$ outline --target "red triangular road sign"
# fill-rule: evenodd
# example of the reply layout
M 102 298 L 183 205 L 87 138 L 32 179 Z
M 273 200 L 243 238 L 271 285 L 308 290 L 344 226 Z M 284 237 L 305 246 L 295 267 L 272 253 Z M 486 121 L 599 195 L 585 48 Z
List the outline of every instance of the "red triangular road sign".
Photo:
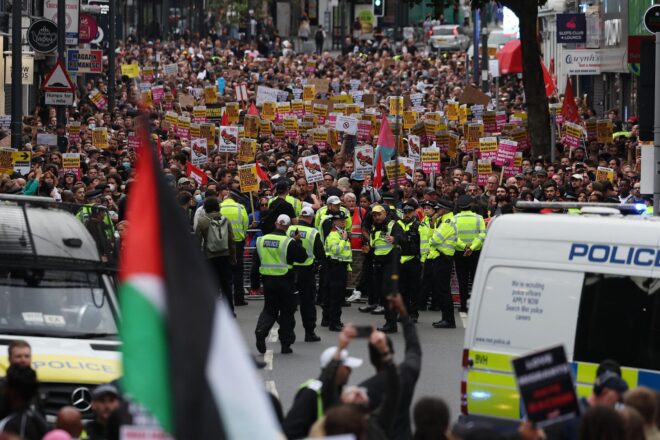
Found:
M 75 92 L 75 87 L 69 75 L 64 66 L 64 63 L 59 59 L 56 64 L 46 76 L 42 84 L 41 88 L 43 91 L 60 92 Z

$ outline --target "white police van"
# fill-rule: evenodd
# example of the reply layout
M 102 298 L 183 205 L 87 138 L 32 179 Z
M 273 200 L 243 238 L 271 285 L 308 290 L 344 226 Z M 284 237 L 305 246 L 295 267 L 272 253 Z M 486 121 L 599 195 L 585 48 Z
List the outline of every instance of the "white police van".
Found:
M 113 274 L 100 259 L 95 242 L 83 224 L 68 209 L 77 209 L 76 205 L 56 204 L 50 198 L 0 195 L 0 351 L 0 376 L 8 369 L 7 346 L 15 339 L 25 340 L 32 346 L 32 365 L 40 382 L 40 398 L 49 420 L 63 405 L 73 405 L 89 416 L 92 389 L 99 384 L 112 381 L 120 376 L 120 346 L 118 332 L 118 305 Z
M 486 418 L 504 424 L 521 419 L 521 404 L 510 361 L 518 356 L 559 344 L 564 346 L 574 374 L 578 395 L 590 395 L 598 362 L 609 357 L 623 365 L 623 377 L 631 388 L 643 385 L 660 390 L 660 221 L 656 218 L 616 215 L 515 214 L 499 217 L 492 222 L 481 254 L 473 287 L 464 345 L 461 412 L 464 420 Z

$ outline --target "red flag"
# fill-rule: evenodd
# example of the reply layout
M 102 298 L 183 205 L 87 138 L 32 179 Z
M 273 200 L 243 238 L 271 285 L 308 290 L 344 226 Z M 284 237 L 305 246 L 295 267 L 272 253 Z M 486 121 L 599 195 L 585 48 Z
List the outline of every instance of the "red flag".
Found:
M 544 81 L 545 85 L 546 97 L 549 97 L 555 92 L 556 88 L 553 80 L 551 75 L 542 60 L 541 63 L 543 74 Z
M 565 120 L 575 123 L 580 123 L 581 119 L 580 117 L 578 108 L 575 102 L 575 98 L 573 92 L 572 86 L 569 78 L 567 78 L 567 83 L 564 98 L 562 104 L 562 109 L 561 113 Z
M 208 176 L 199 168 L 193 165 L 189 161 L 186 164 L 186 173 L 188 177 L 196 181 L 198 185 L 203 185 L 207 184 L 208 180 Z
M 248 115 L 252 115 L 259 116 L 259 113 L 257 108 L 254 103 L 255 102 L 252 102 L 248 110 Z
M 221 121 L 221 126 L 229 126 L 230 124 L 228 117 L 228 115 L 226 109 L 225 110 L 223 113 L 223 115 Z
M 272 184 L 268 176 L 263 170 L 259 164 L 256 165 L 256 170 L 259 181 L 267 181 L 272 188 Z

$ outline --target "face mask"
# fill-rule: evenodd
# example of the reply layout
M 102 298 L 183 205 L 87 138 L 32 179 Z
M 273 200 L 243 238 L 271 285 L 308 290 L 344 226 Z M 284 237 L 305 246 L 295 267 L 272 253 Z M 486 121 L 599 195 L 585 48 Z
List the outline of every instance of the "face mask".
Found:
M 290 160 L 287 160 L 287 166 L 292 166 L 293 164 L 294 163 Z
M 131 165 L 130 162 L 124 162 L 123 161 L 122 166 L 125 170 L 129 170 L 131 169 Z
M 279 167 L 277 167 L 277 170 L 278 174 L 285 174 L 287 168 L 283 166 Z
M 95 124 L 91 124 L 91 123 L 87 126 L 91 129 L 92 129 L 96 128 L 96 125 Z
M 114 192 L 116 190 L 116 186 L 114 184 L 110 184 L 109 187 L 109 189 L 112 191 L 110 192 Z
M 196 194 L 194 197 L 195 201 L 199 203 L 200 202 L 202 201 L 202 195 L 200 194 Z
M 537 166 L 533 169 L 537 172 L 541 171 L 542 169 L 543 171 L 543 167 L 539 166 Z

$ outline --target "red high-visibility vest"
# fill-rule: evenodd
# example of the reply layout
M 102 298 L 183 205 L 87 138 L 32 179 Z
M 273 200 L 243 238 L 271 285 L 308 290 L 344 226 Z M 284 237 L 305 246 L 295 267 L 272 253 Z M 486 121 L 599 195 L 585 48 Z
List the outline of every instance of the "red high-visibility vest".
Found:
M 354 210 L 352 217 L 352 225 L 350 233 L 351 246 L 353 250 L 361 250 L 363 245 L 362 234 L 362 225 L 361 227 L 362 220 L 366 214 L 366 209 L 357 206 Z

